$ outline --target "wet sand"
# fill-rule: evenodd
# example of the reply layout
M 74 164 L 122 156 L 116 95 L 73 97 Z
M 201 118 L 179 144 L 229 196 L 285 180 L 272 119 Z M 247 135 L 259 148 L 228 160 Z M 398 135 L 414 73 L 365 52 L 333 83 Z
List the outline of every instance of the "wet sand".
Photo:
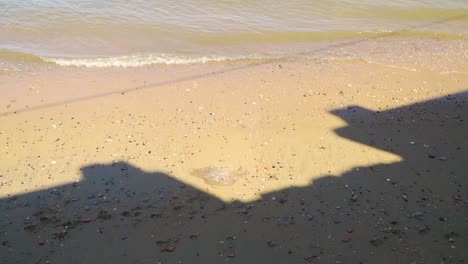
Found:
M 267 63 L 247 62 L 100 69 L 44 67 L 0 75 L 0 145 L 2 149 L 0 161 L 0 241 L 0 263 L 376 263 L 465 263 L 468 259 L 468 215 L 467 211 L 468 187 L 468 77 L 465 64 L 426 67 L 435 63 L 428 57 L 424 64 L 416 64 L 411 67 L 357 60 L 278 60 Z

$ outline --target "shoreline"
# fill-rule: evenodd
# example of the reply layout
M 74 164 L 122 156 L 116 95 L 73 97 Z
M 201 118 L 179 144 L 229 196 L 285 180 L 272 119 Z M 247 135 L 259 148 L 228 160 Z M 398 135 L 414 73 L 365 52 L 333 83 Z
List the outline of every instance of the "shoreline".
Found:
M 276 61 L 313 60 L 352 60 L 379 61 L 381 56 L 401 58 L 404 52 L 408 54 L 415 53 L 417 59 L 423 61 L 421 52 L 428 56 L 442 56 L 455 59 L 457 53 L 467 57 L 464 47 L 468 41 L 465 37 L 450 39 L 438 37 L 428 38 L 406 35 L 405 30 L 393 32 L 383 32 L 375 35 L 341 39 L 342 40 L 302 41 L 277 46 L 273 45 L 259 46 L 254 48 L 249 45 L 235 48 L 231 47 L 226 50 L 213 48 L 202 53 L 158 53 L 150 52 L 121 54 L 69 56 L 37 55 L 15 51 L 0 49 L 0 66 L 3 73 L 10 71 L 19 71 L 44 68 L 59 67 L 98 68 L 124 68 L 157 67 L 175 65 L 195 65 L 216 63 L 224 64 L 272 63 Z M 461 60 L 451 62 L 455 64 L 466 64 Z M 390 64 L 394 61 L 386 61 Z

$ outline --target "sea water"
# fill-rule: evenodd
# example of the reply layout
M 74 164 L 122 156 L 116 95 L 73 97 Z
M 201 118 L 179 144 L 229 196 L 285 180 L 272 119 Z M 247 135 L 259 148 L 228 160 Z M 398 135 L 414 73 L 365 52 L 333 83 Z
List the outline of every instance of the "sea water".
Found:
M 300 55 L 318 43 L 378 37 L 393 34 L 423 38 L 468 39 L 468 0 L 292 0 L 288 1 L 266 0 L 183 0 L 175 1 L 117 0 L 113 1 L 95 0 L 0 0 L 0 61 L 44 62 L 65 66 L 107 67 L 112 66 L 141 66 L 153 64 L 179 64 L 242 59 L 274 58 L 296 54 Z

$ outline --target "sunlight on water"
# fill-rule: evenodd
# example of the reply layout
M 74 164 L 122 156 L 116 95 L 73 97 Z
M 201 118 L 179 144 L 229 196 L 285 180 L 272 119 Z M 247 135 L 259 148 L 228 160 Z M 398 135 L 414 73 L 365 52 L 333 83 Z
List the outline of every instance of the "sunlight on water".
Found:
M 57 1 L 44 0 L 40 1 L 23 1 L 0 0 L 0 52 L 6 50 L 51 57 L 130 56 L 145 54 L 175 54 L 179 56 L 194 56 L 202 58 L 207 55 L 253 56 L 263 50 L 292 43 L 360 37 L 364 34 L 373 34 L 404 29 L 419 35 L 423 32 L 435 32 L 464 37 L 467 33 L 468 2 L 460 0 L 438 1 L 389 1 L 357 0 L 339 1 L 331 0 L 309 1 L 304 0 L 284 1 L 263 0 L 259 1 L 215 0 L 194 1 L 190 0 L 174 1 L 125 1 L 121 0 L 110 2 L 101 0 Z

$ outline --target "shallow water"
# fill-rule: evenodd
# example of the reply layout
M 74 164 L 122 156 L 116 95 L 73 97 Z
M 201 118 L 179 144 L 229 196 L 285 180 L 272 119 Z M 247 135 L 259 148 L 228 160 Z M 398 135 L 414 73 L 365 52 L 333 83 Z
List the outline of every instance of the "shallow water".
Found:
M 42 57 L 47 61 L 63 65 L 98 66 L 138 66 L 157 63 L 189 63 L 240 58 L 272 57 L 287 52 L 289 47 L 303 43 L 364 37 L 403 30 L 405 35 L 429 38 L 467 38 L 468 30 L 468 2 L 463 0 L 426 1 L 325 0 L 314 1 L 302 0 L 285 1 L 263 0 L 254 1 L 218 0 L 144 1 L 140 0 L 128 1 L 79 0 L 75 1 L 53 0 L 30 1 L 20 0 L 0 0 L 0 58 L 19 59 L 33 55 Z M 12 56 L 12 51 L 19 52 Z

